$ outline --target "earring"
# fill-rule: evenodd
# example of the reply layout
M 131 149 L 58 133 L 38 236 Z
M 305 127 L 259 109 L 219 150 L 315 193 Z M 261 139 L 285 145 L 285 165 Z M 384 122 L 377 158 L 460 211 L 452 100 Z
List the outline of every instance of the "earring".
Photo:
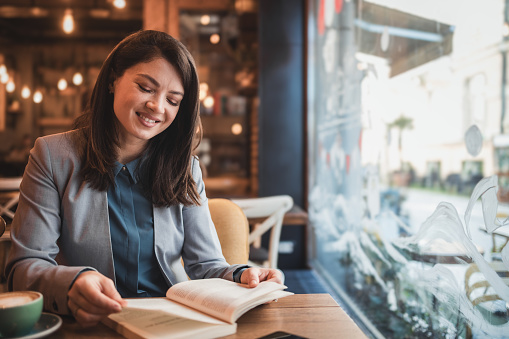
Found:
M 112 94 L 114 93 L 113 86 L 112 84 L 109 84 L 108 89 L 109 89 L 109 93 Z

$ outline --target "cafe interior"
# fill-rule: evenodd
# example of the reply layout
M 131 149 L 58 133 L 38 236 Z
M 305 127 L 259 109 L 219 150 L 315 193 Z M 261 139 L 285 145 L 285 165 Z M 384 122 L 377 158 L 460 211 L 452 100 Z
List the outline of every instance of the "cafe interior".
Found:
M 31 150 L 37 137 L 68 131 L 87 104 L 100 69 L 110 50 L 127 35 L 145 29 L 164 31 L 181 41 L 195 58 L 200 83 L 200 112 L 202 140 L 194 152 L 200 160 L 208 200 L 227 199 L 241 207 L 249 225 L 249 262 L 283 270 L 288 291 L 298 294 L 329 294 L 368 338 L 509 338 L 509 139 L 508 98 L 509 0 L 207 0 L 0 0 L 0 212 L 7 224 L 0 241 L 0 263 L 2 271 L 10 246 L 10 226 L 19 198 L 19 187 Z M 0 292 L 8 290 L 4 273 L 0 274 Z

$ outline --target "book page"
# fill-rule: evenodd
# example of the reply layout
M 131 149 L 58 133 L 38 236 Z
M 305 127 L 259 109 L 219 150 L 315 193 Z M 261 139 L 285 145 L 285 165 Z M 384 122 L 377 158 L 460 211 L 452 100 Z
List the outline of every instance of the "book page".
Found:
M 128 305 L 123 309 L 136 310 L 155 310 L 167 313 L 168 314 L 179 317 L 212 324 L 224 324 L 226 323 L 218 319 L 202 313 L 189 307 L 165 298 L 141 298 L 137 299 L 126 299 Z
M 111 314 L 104 323 L 118 332 L 128 338 L 145 338 L 149 339 L 174 338 L 211 338 L 235 333 L 236 329 L 236 324 L 211 324 L 187 319 L 169 314 L 165 312 L 158 310 L 139 309 L 126 307 L 119 313 Z
M 261 297 L 256 300 L 256 302 L 244 303 L 237 308 L 234 312 L 233 317 L 234 321 L 237 321 L 238 318 L 251 309 L 259 305 L 285 297 L 295 293 L 284 291 L 275 291 Z
M 227 280 L 216 278 L 211 279 L 193 280 L 180 283 L 173 286 L 167 291 L 167 297 L 170 299 L 186 305 L 230 323 L 234 323 L 238 317 L 243 314 L 242 309 L 246 311 L 258 305 L 266 302 L 272 300 L 271 297 L 264 297 L 275 291 L 280 291 L 286 288 L 286 286 L 273 282 L 262 282 L 255 288 L 249 288 L 247 285 L 235 283 Z

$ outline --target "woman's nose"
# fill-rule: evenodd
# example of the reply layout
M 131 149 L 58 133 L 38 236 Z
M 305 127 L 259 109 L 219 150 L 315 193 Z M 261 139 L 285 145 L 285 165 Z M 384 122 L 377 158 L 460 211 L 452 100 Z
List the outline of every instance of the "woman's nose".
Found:
M 146 104 L 147 107 L 155 113 L 164 113 L 164 106 L 165 98 L 162 98 L 162 96 L 154 96 L 154 97 L 148 100 Z

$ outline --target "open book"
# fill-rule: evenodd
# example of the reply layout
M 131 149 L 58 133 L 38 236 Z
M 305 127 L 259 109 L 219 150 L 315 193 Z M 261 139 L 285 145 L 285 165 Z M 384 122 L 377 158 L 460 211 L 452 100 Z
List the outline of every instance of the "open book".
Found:
M 216 278 L 212 279 L 192 280 L 173 285 L 167 292 L 166 298 L 151 298 L 127 299 L 128 305 L 120 313 L 112 314 L 103 322 L 127 338 L 214 338 L 234 334 L 236 330 L 236 320 L 242 315 L 251 309 L 261 304 L 293 294 L 284 290 L 286 286 L 272 282 L 262 282 L 255 288 L 222 279 Z

